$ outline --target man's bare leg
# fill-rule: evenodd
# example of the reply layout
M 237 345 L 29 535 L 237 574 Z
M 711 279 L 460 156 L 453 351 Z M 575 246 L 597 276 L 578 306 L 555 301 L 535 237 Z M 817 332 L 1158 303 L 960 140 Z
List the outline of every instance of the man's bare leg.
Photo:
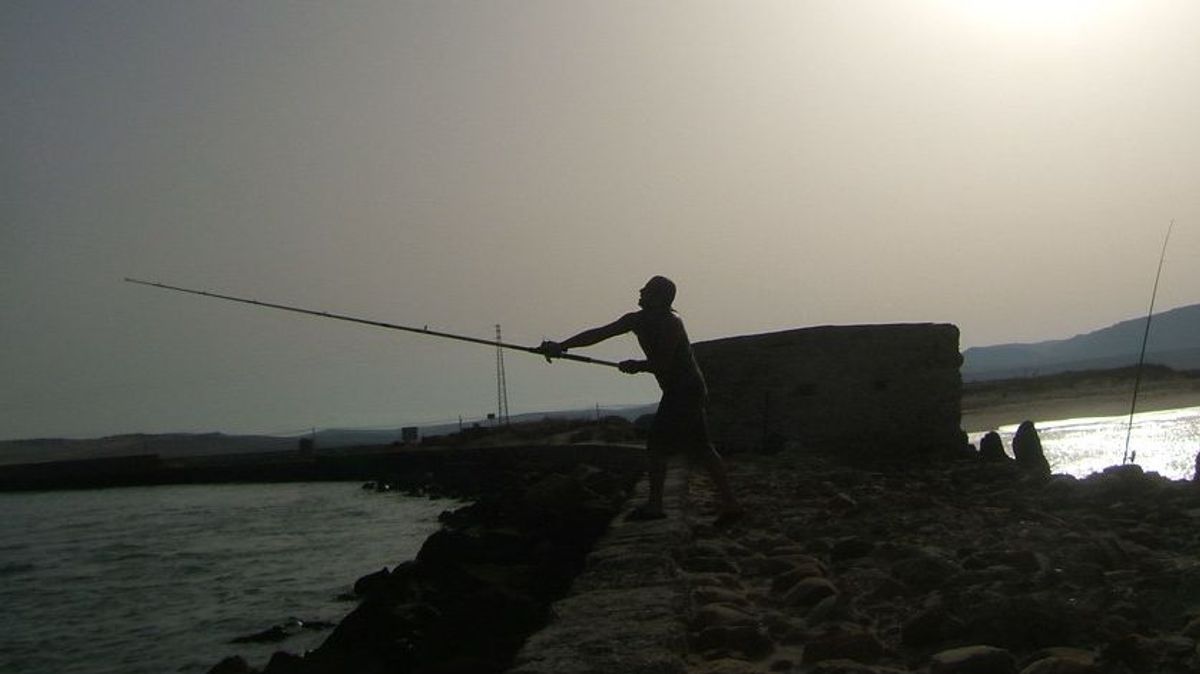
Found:
M 741 516 L 744 512 L 732 489 L 723 460 L 713 446 L 709 444 L 707 451 L 703 453 L 703 463 L 718 492 L 718 496 L 721 502 L 719 518 L 732 519 Z
M 656 514 L 664 513 L 664 500 L 665 480 L 667 469 L 667 462 L 665 456 L 655 452 L 651 455 L 648 473 L 649 481 L 649 497 L 646 510 Z
M 657 451 L 650 450 L 648 461 L 648 469 L 649 493 L 647 503 L 634 509 L 626 518 L 632 520 L 649 520 L 665 518 L 664 501 L 665 479 L 667 470 L 667 461 L 665 456 Z

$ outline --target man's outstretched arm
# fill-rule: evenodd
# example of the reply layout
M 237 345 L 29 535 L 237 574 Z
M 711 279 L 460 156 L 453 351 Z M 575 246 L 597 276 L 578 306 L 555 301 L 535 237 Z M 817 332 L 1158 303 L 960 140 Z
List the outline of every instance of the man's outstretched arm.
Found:
M 590 346 L 613 337 L 629 332 L 633 329 L 633 314 L 627 314 L 611 323 L 583 331 L 561 342 L 545 341 L 539 347 L 540 352 L 548 357 L 557 357 L 569 349 Z

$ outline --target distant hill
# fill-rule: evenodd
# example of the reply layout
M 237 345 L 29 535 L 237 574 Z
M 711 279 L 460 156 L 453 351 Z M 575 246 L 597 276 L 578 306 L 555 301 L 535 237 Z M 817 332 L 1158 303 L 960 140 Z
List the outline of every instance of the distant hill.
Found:
M 1105 328 L 1066 339 L 1022 344 L 1010 344 L 969 348 L 963 352 L 964 362 L 961 370 L 964 381 L 977 381 L 1047 375 L 1061 372 L 1118 368 L 1137 364 L 1145 327 L 1145 317 L 1120 322 Z M 1153 315 L 1145 362 L 1164 365 L 1177 370 L 1200 370 L 1200 303 Z
M 130 434 L 91 439 L 70 439 L 52 438 L 0 441 L 0 464 L 36 463 L 54 461 L 154 454 L 164 459 L 187 457 L 291 451 L 298 450 L 300 436 L 285 437 L 262 435 L 228 435 L 220 433 L 174 434 Z M 386 429 L 324 429 L 316 432 L 314 445 L 319 451 L 355 446 L 386 445 L 401 439 L 401 427 Z M 596 409 L 578 409 L 525 414 L 511 417 L 513 423 L 544 419 L 587 418 L 596 414 Z M 606 416 L 620 416 L 631 420 L 655 410 L 654 404 L 602 408 L 601 413 Z M 419 431 L 422 437 L 451 433 L 460 430 L 457 423 L 420 426 Z M 468 427 L 476 422 L 465 422 Z

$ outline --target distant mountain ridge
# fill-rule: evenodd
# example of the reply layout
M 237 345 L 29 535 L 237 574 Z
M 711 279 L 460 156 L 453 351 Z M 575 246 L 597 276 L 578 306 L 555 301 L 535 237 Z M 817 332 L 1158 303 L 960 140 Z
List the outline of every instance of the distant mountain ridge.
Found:
M 964 361 L 961 370 L 964 381 L 977 381 L 1036 376 L 1071 371 L 1114 368 L 1136 365 L 1145 331 L 1145 317 L 1123 321 L 1095 331 L 1060 340 L 968 348 L 963 353 Z M 1164 365 L 1177 370 L 1200 370 L 1200 303 L 1166 311 L 1153 316 L 1147 345 L 1146 362 Z

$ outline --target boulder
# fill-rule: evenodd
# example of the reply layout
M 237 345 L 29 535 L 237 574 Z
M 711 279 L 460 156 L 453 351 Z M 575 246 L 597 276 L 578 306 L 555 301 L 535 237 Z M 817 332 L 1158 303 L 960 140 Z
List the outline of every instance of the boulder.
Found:
M 749 625 L 739 626 L 716 626 L 703 629 L 694 639 L 693 647 L 699 652 L 718 650 L 729 652 L 740 652 L 752 659 L 762 659 L 774 650 L 775 644 L 762 628 Z
M 379 593 L 386 588 L 390 574 L 388 567 L 383 567 L 381 570 L 361 577 L 354 583 L 353 591 L 355 595 L 362 597 Z
M 920 591 L 927 591 L 939 587 L 956 574 L 963 570 L 956 562 L 935 550 L 926 549 L 917 555 L 897 562 L 891 566 L 892 575 L 907 586 Z
M 300 633 L 304 628 L 304 623 L 298 619 L 292 618 L 283 623 L 275 625 L 265 630 L 255 633 L 234 638 L 229 642 L 234 644 L 249 643 L 274 643 L 282 641 L 293 635 Z
M 1016 674 L 1016 663 L 1012 654 L 1006 650 L 984 645 L 973 645 L 939 652 L 932 657 L 929 670 L 929 674 Z
M 251 668 L 245 660 L 240 656 L 230 656 L 220 661 L 219 663 L 208 670 L 207 674 L 256 674 L 258 670 Z
M 725 604 L 711 604 L 698 609 L 692 625 L 701 631 L 707 628 L 712 627 L 750 626 L 756 625 L 756 619 L 750 614 L 737 607 Z
M 875 633 L 870 630 L 854 624 L 840 624 L 808 635 L 803 655 L 803 663 L 808 664 L 837 659 L 853 660 L 859 662 L 870 663 L 879 659 L 885 651 L 884 646 Z
M 1047 461 L 1036 429 L 1033 422 L 1026 420 L 1020 424 L 1012 440 L 1013 453 L 1017 464 L 1024 472 L 1042 477 L 1048 477 L 1051 473 L 1049 465 Z
M 1011 460 L 1005 451 L 1001 437 L 996 431 L 990 431 L 983 436 L 980 440 L 979 451 L 979 458 L 984 461 L 993 462 L 1007 462 Z
M 799 581 L 786 592 L 782 601 L 789 606 L 812 606 L 824 599 L 837 593 L 837 588 L 825 578 L 811 577 Z
M 1058 657 L 1049 657 L 1037 661 L 1020 671 L 1020 674 L 1101 674 L 1101 669 L 1093 662 L 1084 662 L 1073 659 Z
M 1100 674 L 1101 670 L 1097 664 L 1095 654 L 1090 651 L 1073 648 L 1055 647 L 1040 650 L 1032 654 L 1022 662 L 1021 674 Z
M 836 542 L 831 549 L 830 554 L 832 561 L 837 562 L 860 558 L 868 555 L 873 552 L 876 546 L 875 541 L 856 536 L 850 536 Z
M 962 622 L 948 611 L 944 605 L 937 604 L 919 612 L 904 623 L 901 629 L 901 640 L 904 645 L 919 648 L 932 646 L 953 638 L 962 633 L 964 626 Z
M 744 593 L 722 587 L 706 586 L 701 586 L 692 591 L 692 599 L 698 605 L 718 604 L 737 605 L 745 605 L 749 603 Z
M 302 657 L 289 653 L 281 651 L 277 651 L 271 657 L 263 673 L 264 674 L 305 674 L 311 671 Z
M 772 579 L 771 588 L 772 593 L 777 594 L 784 594 L 801 581 L 810 578 L 819 578 L 824 576 L 824 572 L 820 566 L 816 564 L 799 564 L 794 566 L 788 571 L 776 576 Z
M 680 565 L 685 571 L 696 573 L 725 573 L 738 575 L 741 571 L 737 563 L 725 557 L 711 556 L 696 556 L 683 560 Z
M 853 660 L 843 659 L 835 659 L 819 662 L 809 670 L 813 674 L 907 674 L 907 670 L 901 670 L 864 664 Z

